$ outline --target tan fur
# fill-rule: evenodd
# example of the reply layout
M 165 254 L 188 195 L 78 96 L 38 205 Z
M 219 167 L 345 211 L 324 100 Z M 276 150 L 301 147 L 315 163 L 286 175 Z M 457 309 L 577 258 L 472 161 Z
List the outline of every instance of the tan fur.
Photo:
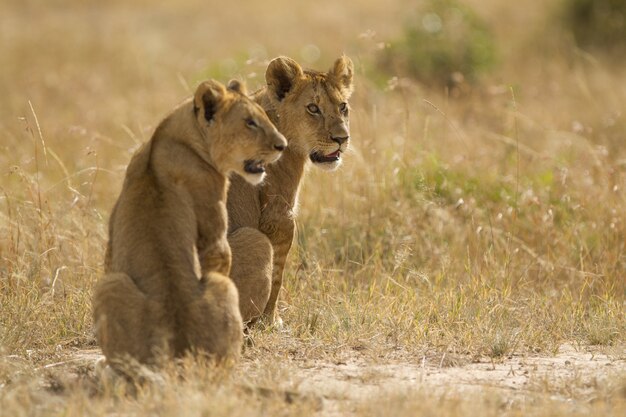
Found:
M 340 163 L 340 159 L 323 162 L 313 156 L 334 154 L 337 150 L 344 152 L 349 144 L 349 123 L 347 102 L 352 92 L 353 65 L 350 59 L 344 56 L 336 60 L 330 72 L 304 71 L 295 61 L 285 57 L 277 58 L 270 63 L 266 72 L 267 86 L 253 95 L 254 100 L 264 108 L 272 121 L 288 140 L 289 146 L 280 160 L 269 168 L 265 182 L 256 188 L 245 183 L 241 178 L 233 177 L 227 200 L 229 219 L 229 242 L 233 251 L 233 268 L 231 276 L 240 291 L 240 307 L 244 321 L 253 321 L 262 314 L 271 321 L 280 320 L 275 316 L 276 304 L 281 286 L 285 261 L 292 244 L 295 228 L 294 213 L 299 186 L 307 161 L 312 160 L 316 166 L 330 170 L 335 169 Z M 310 104 L 315 104 L 319 112 L 311 112 Z M 271 273 L 266 265 L 271 265 Z
M 199 351 L 212 355 L 218 360 L 239 358 L 242 343 L 242 321 L 238 306 L 238 292 L 228 276 L 231 264 L 231 253 L 226 237 L 227 224 L 226 199 L 229 172 L 236 172 L 256 183 L 261 175 L 244 172 L 245 160 L 275 161 L 287 144 L 284 138 L 269 121 L 262 108 L 246 97 L 241 84 L 231 83 L 228 90 L 214 80 L 200 84 L 193 98 L 184 102 L 161 122 L 150 141 L 135 154 L 128 167 L 123 188 L 110 219 L 109 241 L 105 261 L 105 276 L 96 286 L 93 303 L 93 312 L 97 338 L 109 363 L 120 366 L 129 357 L 141 363 L 153 363 L 158 352 L 179 357 L 189 351 Z M 200 276 L 196 271 L 197 262 L 200 266 Z

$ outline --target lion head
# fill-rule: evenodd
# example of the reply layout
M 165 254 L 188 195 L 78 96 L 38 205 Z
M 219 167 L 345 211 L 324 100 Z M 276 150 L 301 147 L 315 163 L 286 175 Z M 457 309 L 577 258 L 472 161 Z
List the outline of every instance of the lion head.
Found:
M 280 57 L 271 61 L 266 71 L 266 78 L 271 108 L 268 113 L 274 112 L 274 120 L 281 131 L 289 140 L 289 145 L 292 150 L 308 158 L 317 166 L 327 170 L 335 170 L 341 163 L 341 156 L 348 148 L 350 139 L 349 126 L 349 117 L 350 109 L 348 101 L 353 91 L 353 63 L 348 57 L 342 56 L 336 60 L 332 68 L 327 72 L 303 70 L 298 63 L 287 57 Z
M 271 122 L 262 108 L 247 97 L 245 87 L 239 81 L 231 81 L 226 89 L 220 82 L 212 80 L 200 83 L 194 95 L 194 111 L 199 128 L 207 142 L 210 158 L 217 170 L 227 175 L 234 171 L 252 184 L 258 184 L 264 180 L 266 165 L 278 160 L 287 145 L 287 141 Z

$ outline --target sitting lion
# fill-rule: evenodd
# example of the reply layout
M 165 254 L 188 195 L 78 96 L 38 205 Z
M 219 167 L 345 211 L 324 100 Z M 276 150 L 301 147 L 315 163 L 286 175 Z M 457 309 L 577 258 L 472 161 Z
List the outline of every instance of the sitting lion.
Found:
M 263 107 L 272 121 L 288 140 L 289 146 L 280 160 L 268 168 L 267 178 L 261 186 L 254 187 L 233 175 L 228 195 L 229 234 L 228 238 L 232 251 L 233 261 L 231 276 L 239 291 L 241 312 L 244 322 L 250 322 L 263 315 L 271 322 L 281 322 L 275 314 L 286 258 L 291 247 L 295 229 L 295 212 L 299 187 L 307 162 L 326 170 L 336 169 L 341 162 L 341 157 L 349 145 L 349 100 L 353 89 L 353 63 L 348 57 L 343 56 L 336 60 L 329 72 L 304 70 L 292 58 L 280 57 L 271 61 L 266 71 L 266 87 L 253 94 L 253 99 Z
M 130 357 L 141 363 L 154 363 L 157 354 L 166 354 L 178 357 L 189 351 L 205 352 L 218 360 L 238 359 L 242 345 L 243 325 L 238 306 L 238 292 L 228 276 L 231 264 L 231 254 L 226 235 L 227 224 L 226 197 L 229 173 L 235 172 L 254 185 L 260 183 L 265 175 L 266 165 L 277 160 L 287 145 L 286 141 L 269 120 L 262 108 L 247 98 L 242 85 L 233 80 L 227 88 L 215 81 L 207 81 L 198 87 L 193 98 L 185 101 L 160 123 L 150 141 L 135 154 L 128 167 L 122 191 L 111 215 L 104 278 L 96 285 L 93 303 L 93 313 L 97 339 L 109 364 L 120 365 L 124 359 Z

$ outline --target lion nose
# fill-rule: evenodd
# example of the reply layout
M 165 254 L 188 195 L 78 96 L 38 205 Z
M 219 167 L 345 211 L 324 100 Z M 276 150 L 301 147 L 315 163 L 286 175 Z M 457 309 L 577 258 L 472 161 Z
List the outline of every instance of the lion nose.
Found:
M 287 146 L 287 141 L 283 135 L 276 131 L 274 148 L 278 151 L 281 152 L 285 150 Z
M 332 136 L 331 139 L 335 142 L 339 144 L 340 146 L 347 141 L 348 141 L 349 137 L 349 136 L 340 137 Z

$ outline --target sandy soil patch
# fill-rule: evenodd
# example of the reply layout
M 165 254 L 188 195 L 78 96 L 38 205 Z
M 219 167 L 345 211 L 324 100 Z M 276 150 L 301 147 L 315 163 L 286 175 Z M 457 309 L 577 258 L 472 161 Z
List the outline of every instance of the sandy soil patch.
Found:
M 288 402 L 301 399 L 314 400 L 322 415 L 345 415 L 365 404 L 394 397 L 410 397 L 417 393 L 439 396 L 446 395 L 472 395 L 491 391 L 510 401 L 530 401 L 538 399 L 568 402 L 593 400 L 595 391 L 608 379 L 626 378 L 626 350 L 623 346 L 609 349 L 577 348 L 571 345 L 563 345 L 554 356 L 541 355 L 531 356 L 516 355 L 495 361 L 488 358 L 474 360 L 445 357 L 414 357 L 409 360 L 395 360 L 378 363 L 357 354 L 347 360 L 335 361 L 299 359 L 277 364 L 289 378 L 281 388 L 290 393 Z M 102 357 L 98 349 L 77 351 L 62 360 L 44 365 L 41 369 L 47 376 L 62 375 L 64 379 L 92 374 L 95 362 Z M 264 371 L 264 365 L 247 359 L 241 366 L 245 373 L 259 373 Z
M 304 392 L 321 396 L 326 412 L 344 410 L 346 403 L 354 404 L 392 396 L 409 396 L 414 392 L 431 392 L 435 395 L 454 394 L 471 394 L 486 390 L 498 391 L 512 400 L 523 401 L 533 397 L 547 397 L 552 400 L 571 401 L 572 390 L 576 387 L 576 397 L 586 401 L 592 398 L 597 386 L 607 379 L 626 377 L 626 360 L 624 348 L 615 348 L 609 355 L 590 349 L 577 349 L 570 345 L 563 345 L 555 356 L 514 356 L 494 362 L 487 357 L 469 364 L 449 366 L 444 356 L 438 360 L 424 358 L 418 363 L 370 363 L 357 359 L 338 364 L 315 362 L 301 366 L 297 375 L 303 379 L 299 387 Z

